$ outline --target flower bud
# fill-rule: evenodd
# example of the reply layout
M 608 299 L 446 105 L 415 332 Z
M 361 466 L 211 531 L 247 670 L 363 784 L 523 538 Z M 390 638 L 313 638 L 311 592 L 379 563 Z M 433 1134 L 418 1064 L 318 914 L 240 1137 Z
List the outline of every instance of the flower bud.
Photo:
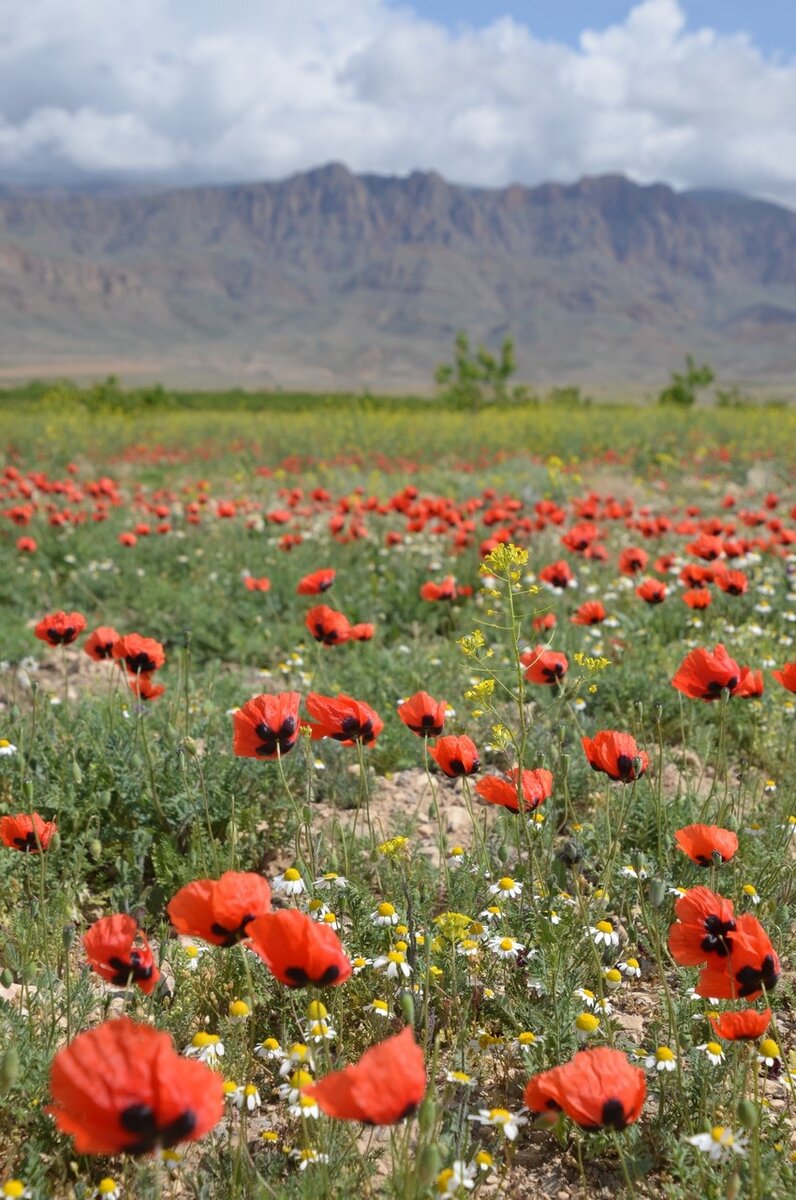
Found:
M 664 881 L 659 879 L 654 879 L 649 882 L 648 893 L 650 906 L 656 909 L 661 907 L 666 897 L 666 885 Z
M 27 801 L 32 802 L 34 797 L 33 781 L 28 778 L 22 783 L 22 792 L 24 797 Z
M 8 989 L 14 982 L 14 977 L 13 973 L 9 967 L 5 967 L 0 974 L 0 984 Z
M 436 1124 L 437 1112 L 437 1106 L 432 1092 L 430 1089 L 421 1105 L 419 1113 L 419 1126 L 422 1134 L 427 1137 L 433 1133 Z
M 0 1092 L 7 1092 L 16 1082 L 19 1075 L 19 1057 L 16 1047 L 10 1045 L 5 1052 L 0 1060 Z
M 64 951 L 68 953 L 74 942 L 76 930 L 74 924 L 70 923 L 64 926 L 62 930 L 62 942 Z
M 73 758 L 72 765 L 72 774 L 75 784 L 80 785 L 83 779 L 82 771 L 77 761 Z
M 425 1194 L 430 1188 L 440 1171 L 442 1163 L 441 1157 L 437 1146 L 433 1144 L 426 1144 L 422 1149 L 419 1156 L 417 1166 L 417 1179 Z
M 103 848 L 102 843 L 99 839 L 95 838 L 89 841 L 87 849 L 90 856 L 94 861 L 99 861 L 102 855 Z
M 414 1027 L 415 1019 L 415 1010 L 414 999 L 411 993 L 406 991 L 402 991 L 400 997 L 400 1007 L 405 1021 L 410 1027 Z
M 760 1111 L 758 1106 L 748 1097 L 743 1097 L 739 1103 L 737 1111 L 738 1120 L 742 1127 L 751 1131 L 757 1128 L 760 1118 Z

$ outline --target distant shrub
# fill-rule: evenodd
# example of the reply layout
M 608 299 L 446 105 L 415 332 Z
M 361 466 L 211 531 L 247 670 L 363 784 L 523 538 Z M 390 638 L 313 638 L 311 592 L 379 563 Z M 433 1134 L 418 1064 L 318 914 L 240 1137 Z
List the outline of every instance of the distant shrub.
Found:
M 715 377 L 713 370 L 708 364 L 698 366 L 693 356 L 689 354 L 686 358 L 686 372 L 672 372 L 670 385 L 659 394 L 658 403 L 666 405 L 677 405 L 681 407 L 689 407 L 694 405 L 697 391 L 710 385 Z
M 482 346 L 473 351 L 468 335 L 461 330 L 455 337 L 453 363 L 439 365 L 435 372 L 435 380 L 441 391 L 441 397 L 450 407 L 476 410 L 485 405 L 524 404 L 538 402 L 533 392 L 525 385 L 509 386 L 509 381 L 516 372 L 514 341 L 510 336 L 505 338 L 496 356 Z

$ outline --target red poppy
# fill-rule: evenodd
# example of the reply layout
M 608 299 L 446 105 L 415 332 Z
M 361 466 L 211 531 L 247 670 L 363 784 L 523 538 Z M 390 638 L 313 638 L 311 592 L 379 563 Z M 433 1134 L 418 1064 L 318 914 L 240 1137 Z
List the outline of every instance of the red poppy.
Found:
M 740 683 L 734 694 L 737 698 L 744 699 L 756 699 L 761 697 L 764 693 L 764 682 L 762 670 L 755 671 L 749 668 Z
M 710 591 L 705 588 L 687 589 L 682 595 L 683 602 L 691 608 L 695 610 L 701 610 L 710 606 L 712 602 L 712 597 Z
M 736 596 L 741 595 L 746 593 L 748 589 L 748 580 L 745 574 L 739 570 L 715 571 L 715 584 L 724 592 L 729 595 Z
M 172 924 L 182 934 L 198 937 L 213 944 L 228 947 L 248 937 L 248 926 L 256 918 L 271 911 L 271 890 L 267 880 L 255 873 L 230 871 L 223 874 L 218 880 L 208 879 L 197 880 L 181 888 L 166 907 Z
M 629 547 L 621 552 L 618 563 L 620 572 L 626 575 L 635 575 L 646 569 L 649 560 L 649 557 L 646 551 L 639 547 Z
M 126 531 L 119 534 L 117 540 L 120 545 L 127 548 L 133 548 L 137 543 L 137 538 L 134 532 Z
M 711 1016 L 709 1019 L 715 1033 L 724 1040 L 756 1040 L 764 1035 L 769 1025 L 772 1014 L 771 1009 L 767 1008 L 761 1012 L 751 1008 L 735 1012 L 726 1012 L 718 1016 Z
M 446 710 L 446 702 L 436 700 L 426 692 L 420 691 L 399 705 L 397 712 L 400 719 L 412 732 L 422 737 L 439 737 L 443 732 Z
M 143 673 L 134 676 L 129 674 L 126 678 L 131 691 L 139 701 L 149 702 L 157 699 L 165 693 L 165 685 L 152 683 L 152 673 Z
M 719 969 L 712 962 L 701 972 L 696 989 L 697 995 L 722 999 L 753 999 L 762 993 L 763 986 L 769 993 L 776 985 L 780 972 L 780 962 L 768 936 L 758 920 L 749 913 L 736 918 L 736 929 L 731 936 L 730 954 Z
M 37 548 L 37 543 L 35 539 L 26 536 L 22 536 L 16 540 L 16 547 L 20 553 L 27 553 L 31 554 L 36 552 Z
M 648 604 L 655 605 L 662 603 L 665 599 L 668 593 L 668 589 L 663 582 L 648 577 L 640 586 L 635 589 L 638 596 Z
M 335 931 L 298 910 L 285 908 L 258 917 L 249 924 L 246 931 L 251 948 L 260 957 L 277 980 L 291 988 L 339 986 L 351 976 L 353 968 Z
M 689 543 L 686 547 L 689 553 L 706 561 L 711 562 L 719 558 L 723 551 L 723 542 L 721 537 L 715 536 L 705 533 L 701 533 L 696 541 Z
M 350 640 L 363 641 L 367 641 L 373 638 L 375 631 L 375 626 L 370 623 L 358 623 L 350 626 L 349 633 Z
M 50 1086 L 54 1104 L 47 1109 L 60 1131 L 74 1136 L 76 1152 L 84 1154 L 145 1154 L 186 1141 L 198 1140 L 213 1128 L 223 1116 L 223 1079 L 202 1063 L 178 1055 L 168 1034 L 122 1017 L 82 1033 L 56 1054 L 51 1069 Z
M 789 692 L 796 693 L 796 662 L 786 663 L 780 670 L 776 670 L 772 672 L 774 678 Z
M 630 734 L 611 731 L 599 731 L 593 739 L 583 736 L 582 744 L 588 762 L 595 771 L 602 772 L 615 781 L 630 782 L 644 775 L 649 765 L 649 759 L 646 752 L 638 749 L 635 739 Z
M 711 701 L 718 700 L 725 689 L 733 696 L 750 668 L 742 668 L 730 657 L 723 644 L 718 644 L 712 653 L 703 647 L 692 650 L 684 659 L 672 680 L 672 686 L 690 698 Z
M 519 771 L 515 768 L 507 772 L 509 782 L 496 776 L 485 776 L 476 784 L 475 791 L 489 803 L 505 807 L 514 812 L 519 812 L 518 781 Z M 522 773 L 521 787 L 524 811 L 533 811 L 552 794 L 553 782 L 552 773 L 545 769 L 525 770 Z
M 296 743 L 300 726 L 299 716 L 300 694 L 296 692 L 285 692 L 272 695 L 264 694 L 252 698 L 233 714 L 233 753 L 238 756 L 266 759 L 274 759 L 288 753 Z
M 480 769 L 480 759 L 478 749 L 467 735 L 457 736 L 450 735 L 439 738 L 430 753 L 444 774 L 452 778 L 472 775 Z
M 373 744 L 383 728 L 383 721 L 375 711 L 368 705 L 344 694 L 340 694 L 335 698 L 310 692 L 306 701 L 307 710 L 314 719 L 311 725 L 313 741 L 328 737 L 347 745 L 352 745 L 359 740 L 364 745 Z
M 132 983 L 136 984 L 144 994 L 150 995 L 157 984 L 160 974 L 147 938 L 133 917 L 125 914 L 116 914 L 98 920 L 92 924 L 83 937 L 83 944 L 91 967 L 106 981 L 120 987 L 125 987 Z
M 674 836 L 679 847 L 695 863 L 704 867 L 712 865 L 714 853 L 722 863 L 729 861 L 738 850 L 738 838 L 734 832 L 714 825 L 693 824 L 676 831 Z
M 526 666 L 525 679 L 532 683 L 540 685 L 553 685 L 559 683 L 568 670 L 568 659 L 564 654 L 552 651 L 541 645 L 538 645 L 531 650 L 526 650 L 521 657 L 522 664 Z
M 114 658 L 125 664 L 127 670 L 132 674 L 149 674 L 162 667 L 165 662 L 165 656 L 163 646 L 157 640 L 134 633 L 120 637 L 114 646 L 112 653 Z
M 578 608 L 571 618 L 571 623 L 588 626 L 598 624 L 605 620 L 607 615 L 606 611 L 603 605 L 600 601 L 587 601 Z
M 244 578 L 244 585 L 248 591 L 267 592 L 271 587 L 271 583 L 269 577 L 254 577 L 249 575 Z
M 422 1049 L 416 1044 L 412 1028 L 407 1026 L 400 1033 L 373 1046 L 365 1052 L 357 1063 L 327 1075 L 302 1089 L 302 1094 L 314 1097 L 323 1112 L 332 1117 L 383 1126 L 396 1124 L 416 1111 L 424 1097 L 427 1081 Z
M 542 631 L 551 629 L 556 626 L 558 620 L 554 612 L 548 612 L 533 618 L 532 624 L 533 630 Z
M 312 608 L 306 613 L 305 623 L 313 638 L 324 645 L 328 646 L 340 644 L 350 639 L 351 634 L 351 627 L 347 618 L 341 613 L 334 610 L 326 605 L 320 605 Z
M 57 611 L 42 618 L 35 627 L 34 632 L 36 637 L 52 646 L 65 645 L 73 643 L 86 627 L 86 618 L 78 612 L 71 612 Z
M 525 1089 L 525 1104 L 533 1112 L 562 1110 L 581 1128 L 588 1131 L 610 1128 L 619 1132 L 636 1121 L 640 1115 L 646 1095 L 646 1081 L 643 1069 L 631 1064 L 624 1053 L 607 1047 L 579 1051 L 568 1063 L 533 1077 Z
M 300 595 L 319 595 L 331 588 L 336 576 L 336 571 L 332 569 L 320 569 L 303 577 L 297 585 L 296 592 Z
M 681 571 L 678 577 L 680 581 L 688 588 L 696 589 L 706 587 L 713 582 L 716 573 L 712 567 L 704 567 L 697 564 L 687 564 Z
M 450 601 L 454 600 L 457 594 L 457 590 L 454 576 L 446 576 L 440 584 L 430 581 L 426 582 L 421 586 L 420 593 L 421 598 L 429 602 Z
M 87 655 L 96 661 L 109 660 L 113 654 L 113 649 L 120 636 L 114 628 L 101 626 L 92 632 L 84 643 L 83 648 Z
M 539 573 L 540 580 L 555 589 L 564 590 L 574 582 L 574 574 L 566 561 L 560 561 L 544 566 Z
M 53 835 L 56 831 L 56 823 L 43 820 L 36 811 L 31 814 L 22 813 L 0 817 L 0 839 L 6 847 L 25 852 L 34 853 L 47 849 Z
M 669 946 L 672 956 L 678 964 L 685 966 L 695 966 L 711 961 L 720 961 L 728 956 L 730 949 L 730 936 L 736 928 L 736 924 L 732 902 L 716 894 L 706 887 L 700 886 L 690 890 L 675 903 L 675 911 L 678 921 L 669 928 Z

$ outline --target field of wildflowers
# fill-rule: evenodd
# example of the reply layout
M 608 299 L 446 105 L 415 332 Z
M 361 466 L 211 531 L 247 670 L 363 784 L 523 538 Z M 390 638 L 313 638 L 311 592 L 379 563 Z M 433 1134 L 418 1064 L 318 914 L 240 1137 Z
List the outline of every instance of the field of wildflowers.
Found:
M 544 1196 L 785 1197 L 796 1192 L 796 1022 L 793 1011 L 796 658 L 796 419 L 786 410 L 665 413 L 628 409 L 439 413 L 430 405 L 329 401 L 264 411 L 199 409 L 88 420 L 83 410 L 4 412 L 0 695 L 0 1196 L 43 1198 Z

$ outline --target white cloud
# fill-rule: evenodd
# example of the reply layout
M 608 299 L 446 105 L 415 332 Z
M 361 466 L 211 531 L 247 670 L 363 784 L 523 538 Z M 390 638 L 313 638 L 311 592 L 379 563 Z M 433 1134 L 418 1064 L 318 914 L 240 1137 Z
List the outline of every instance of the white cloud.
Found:
M 380 0 L 108 0 L 0 0 L 0 178 L 44 181 L 103 176 L 189 181 L 273 177 L 338 158 L 357 170 L 400 173 L 432 167 L 453 180 L 489 185 L 575 178 L 585 173 L 621 171 L 640 181 L 664 179 L 678 186 L 724 186 L 796 204 L 796 59 L 766 59 L 745 33 L 688 32 L 678 0 L 641 0 L 617 26 L 584 32 L 577 47 L 541 40 L 515 19 L 501 18 L 485 29 L 449 29 Z

